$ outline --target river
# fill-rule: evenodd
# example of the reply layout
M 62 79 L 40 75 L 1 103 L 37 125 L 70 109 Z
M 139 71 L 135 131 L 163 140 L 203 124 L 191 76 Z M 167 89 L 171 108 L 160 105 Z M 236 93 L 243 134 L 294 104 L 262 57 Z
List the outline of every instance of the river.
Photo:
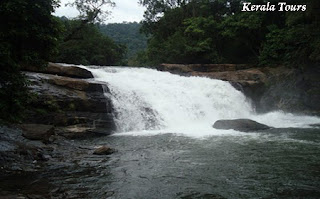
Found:
M 78 170 L 83 167 L 83 172 L 72 174 L 76 176 L 72 184 L 75 192 L 80 193 L 82 189 L 89 194 L 89 198 L 144 198 L 148 199 L 157 198 L 212 198 L 216 199 L 225 198 L 231 199 L 264 198 L 320 198 L 320 128 L 311 125 L 320 123 L 320 118 L 309 116 L 295 115 L 279 111 L 258 115 L 242 93 L 233 88 L 228 82 L 197 77 L 183 77 L 149 69 L 112 67 L 102 68 L 90 67 L 96 81 L 105 82 L 109 88 L 105 93 L 106 97 L 111 98 L 115 109 L 115 116 L 118 129 L 116 133 L 109 137 L 75 142 L 92 147 L 107 144 L 118 151 L 106 159 L 94 158 L 90 156 L 77 160 Z M 217 130 L 212 128 L 212 124 L 219 119 L 237 119 L 248 118 L 276 128 L 258 132 L 245 133 L 232 130 Z M 70 183 L 66 181 L 65 186 L 70 188 Z M 94 172 L 87 168 L 95 167 Z

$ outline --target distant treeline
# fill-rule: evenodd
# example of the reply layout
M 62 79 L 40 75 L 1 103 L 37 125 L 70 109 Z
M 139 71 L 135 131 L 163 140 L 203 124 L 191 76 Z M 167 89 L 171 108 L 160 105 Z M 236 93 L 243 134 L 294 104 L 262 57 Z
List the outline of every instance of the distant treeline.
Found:
M 57 52 L 56 56 L 53 57 L 51 61 L 56 62 L 76 64 L 91 65 L 99 65 L 103 66 L 112 65 L 121 65 L 125 64 L 125 56 L 127 51 L 127 47 L 125 45 L 119 44 L 107 36 L 101 33 L 98 28 L 96 24 L 89 23 L 79 28 L 81 24 L 81 20 L 70 20 L 64 17 L 59 18 L 60 24 L 62 27 L 62 33 L 61 38 L 58 45 Z
M 141 24 L 136 22 L 129 23 L 125 22 L 121 23 L 101 24 L 100 23 L 92 24 L 87 24 L 70 36 L 73 31 L 78 28 L 81 21 L 77 20 L 71 20 L 64 17 L 59 18 L 63 29 L 63 35 L 58 46 L 58 52 L 52 61 L 57 62 L 90 65 L 98 65 L 102 66 L 113 65 L 127 65 L 132 63 L 132 61 L 137 53 L 146 49 L 147 43 L 147 38 L 144 34 L 140 33 Z
M 146 0 L 140 0 L 140 4 L 144 5 L 147 9 L 142 28 L 143 32 L 149 35 L 148 48 L 144 52 L 139 54 L 136 61 L 141 65 L 156 65 L 160 63 L 231 63 L 274 64 L 289 64 L 293 66 L 318 65 L 320 61 L 320 0 L 300 0 L 280 1 L 292 5 L 307 5 L 307 11 L 287 12 L 281 12 L 277 11 L 269 12 L 241 12 L 243 0 L 218 0 L 214 1 L 206 0 L 172 0 L 168 1 Z M 266 5 L 268 1 L 271 4 L 278 5 L 279 0 L 249 0 L 245 2 L 251 2 L 256 5 Z
M 139 52 L 145 50 L 147 46 L 147 38 L 144 34 L 140 33 L 140 31 L 142 24 L 135 22 L 124 22 L 122 23 L 98 24 L 98 27 L 100 31 L 104 34 L 108 36 L 116 42 L 116 43 L 124 45 L 127 47 L 127 53 L 126 58 L 130 60 L 132 58 Z

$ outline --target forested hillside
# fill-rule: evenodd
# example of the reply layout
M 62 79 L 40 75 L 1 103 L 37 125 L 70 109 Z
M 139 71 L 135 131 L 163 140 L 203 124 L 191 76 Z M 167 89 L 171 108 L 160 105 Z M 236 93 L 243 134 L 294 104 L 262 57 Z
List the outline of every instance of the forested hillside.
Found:
M 62 39 L 60 41 L 58 47 L 58 52 L 52 61 L 56 62 L 89 65 L 123 65 L 126 52 L 126 45 L 118 44 L 107 36 L 101 33 L 95 24 L 87 24 L 78 30 L 81 24 L 81 20 L 70 20 L 63 17 L 59 20 L 63 29 Z
M 243 0 L 223 0 L 219 1 L 197 0 L 178 0 L 170 1 L 140 0 L 140 4 L 146 7 L 145 18 L 142 29 L 147 34 L 151 36 L 148 43 L 148 47 L 144 54 L 140 56 L 140 64 L 145 64 L 156 65 L 160 63 L 240 63 L 263 64 L 287 64 L 298 66 L 319 64 L 320 60 L 320 1 L 316 0 L 296 0 L 286 1 L 288 5 L 307 5 L 307 11 L 283 12 L 276 11 L 264 12 L 260 11 L 250 12 L 241 12 Z M 250 0 L 251 4 L 264 5 L 268 2 L 277 6 L 280 0 Z
M 127 59 L 129 59 L 135 56 L 138 52 L 143 50 L 146 48 L 147 44 L 147 38 L 144 34 L 140 33 L 141 24 L 136 22 L 125 22 L 121 23 L 101 24 L 98 25 L 99 30 L 104 34 L 108 36 L 116 42 L 116 43 L 121 44 L 127 46 L 127 56 L 126 54 Z

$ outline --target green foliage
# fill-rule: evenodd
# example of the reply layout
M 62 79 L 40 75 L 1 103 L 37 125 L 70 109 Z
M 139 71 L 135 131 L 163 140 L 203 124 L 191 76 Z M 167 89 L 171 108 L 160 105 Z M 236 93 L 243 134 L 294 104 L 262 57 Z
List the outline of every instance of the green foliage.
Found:
M 32 0 L 2 0 L 0 3 L 0 64 L 0 120 L 11 121 L 16 121 L 22 118 L 22 113 L 29 99 L 29 94 L 27 88 L 26 89 L 27 83 L 25 76 L 20 72 L 21 67 L 25 65 L 31 65 L 40 67 L 44 67 L 47 61 L 56 50 L 55 47 L 57 43 L 60 30 L 58 23 L 54 17 L 51 14 L 58 2 L 54 0 L 44 0 L 40 1 Z
M 105 9 L 106 6 L 114 7 L 115 5 L 114 1 L 108 0 L 75 0 L 71 3 L 66 4 L 74 7 L 79 11 L 80 15 L 77 18 L 78 22 L 76 27 L 74 27 L 68 32 L 64 38 L 64 42 L 74 39 L 74 36 L 80 32 L 82 30 L 89 24 L 91 24 L 103 22 L 110 13 L 110 11 L 106 10 Z
M 139 51 L 135 56 L 128 60 L 128 65 L 131 66 L 138 67 L 145 66 L 149 66 L 147 65 L 148 61 L 148 58 L 146 54 L 146 52 L 144 49 L 143 51 Z
M 151 35 L 148 43 L 148 47 L 144 54 L 142 62 L 146 64 L 156 65 L 160 63 L 239 63 L 264 64 L 289 64 L 295 66 L 302 66 L 319 64 L 320 56 L 320 14 L 319 9 L 320 5 L 320 1 L 314 0 L 306 0 L 308 1 L 297 0 L 287 1 L 287 4 L 307 4 L 307 12 L 241 12 L 242 6 L 242 0 L 219 0 L 215 1 L 201 0 L 195 0 L 183 1 L 175 0 L 167 1 L 141 0 L 140 3 L 146 7 L 145 18 L 142 29 L 147 34 Z M 267 1 L 261 0 L 250 0 L 254 4 L 266 4 Z M 268 0 L 272 4 L 277 4 L 280 0 Z
M 165 9 L 164 16 L 156 20 L 155 17 L 146 18 L 142 28 L 145 33 L 152 35 L 148 43 L 148 48 L 146 52 L 148 59 L 148 64 L 155 65 L 165 62 L 170 63 L 219 63 L 225 61 L 224 48 L 224 40 L 222 37 L 222 22 L 225 18 L 224 16 L 228 15 L 235 9 L 236 5 L 235 1 L 232 1 L 228 8 L 226 7 L 225 2 L 217 1 L 177 1 L 174 7 L 167 1 L 168 6 L 163 5 Z M 147 8 L 150 9 L 151 4 L 147 4 Z M 151 9 L 146 12 L 152 13 Z
M 129 59 L 133 58 L 137 53 L 146 49 L 147 43 L 147 37 L 143 34 L 140 33 L 140 29 L 142 25 L 140 23 L 134 22 L 130 23 L 124 22 L 122 23 L 100 24 L 98 26 L 99 30 L 104 34 L 108 36 L 116 42 L 116 43 L 121 44 L 127 46 L 127 50 L 126 58 Z
M 123 65 L 123 59 L 126 52 L 126 47 L 123 45 L 118 45 L 108 37 L 102 34 L 94 24 L 85 24 L 77 33 L 73 35 L 72 39 L 66 40 L 61 41 L 58 48 L 59 52 L 53 61 L 57 62 L 88 65 Z M 69 32 L 78 27 L 81 21 L 77 20 L 64 20 L 64 25 L 65 30 L 64 32 L 66 38 Z
M 103 8 L 107 6 L 114 7 L 115 5 L 114 1 L 108 0 L 75 0 L 71 3 L 66 4 L 74 7 L 79 11 L 80 15 L 77 17 L 81 20 L 86 22 L 87 23 L 102 22 L 110 13 L 111 12 L 103 9 Z
M 308 0 L 308 12 L 298 13 L 287 13 L 285 20 L 285 26 L 279 28 L 274 26 L 266 36 L 266 40 L 262 49 L 260 57 L 260 62 L 265 65 L 270 63 L 275 64 L 280 64 L 285 63 L 292 66 L 297 67 L 302 67 L 310 65 L 319 65 L 320 61 L 320 24 L 318 20 L 320 15 L 318 11 L 314 10 L 314 6 L 320 6 L 319 1 Z

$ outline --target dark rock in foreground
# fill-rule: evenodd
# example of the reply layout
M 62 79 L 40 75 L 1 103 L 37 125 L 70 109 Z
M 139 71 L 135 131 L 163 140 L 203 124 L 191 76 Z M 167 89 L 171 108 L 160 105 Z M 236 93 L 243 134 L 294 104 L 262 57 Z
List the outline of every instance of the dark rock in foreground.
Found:
M 263 130 L 264 130 L 272 128 L 268 126 L 248 119 L 236 119 L 234 120 L 219 120 L 214 123 L 213 128 L 220 129 L 224 129 L 226 130 L 231 129 L 244 132 L 249 132 Z
M 24 131 L 20 129 L 21 126 L 4 127 L 0 125 L 0 199 L 11 198 L 17 199 L 60 198 L 105 198 L 104 195 L 99 197 L 91 195 L 97 190 L 86 189 L 84 190 L 82 185 L 92 182 L 92 179 L 99 179 L 105 171 L 106 157 L 93 154 L 94 148 L 91 144 L 99 142 L 99 138 L 92 138 L 90 141 L 81 139 L 74 140 L 70 140 L 58 135 L 51 136 L 52 142 L 45 143 L 39 140 L 32 140 L 26 139 L 23 135 Z M 100 164 L 104 164 L 103 168 Z M 87 175 L 89 179 L 85 179 Z
M 87 77 L 92 76 L 91 72 L 81 68 L 75 67 L 64 66 L 57 64 L 49 63 L 48 69 L 37 72 L 23 72 L 30 82 L 29 89 L 34 95 L 30 107 L 27 111 L 26 123 L 49 125 L 55 126 L 58 134 L 70 139 L 96 136 L 107 135 L 116 129 L 113 118 L 113 109 L 111 100 L 104 95 L 104 92 L 108 92 L 109 90 L 106 84 L 102 84 L 93 80 L 73 78 L 69 76 L 77 77 L 76 76 L 84 78 L 86 77 L 85 73 L 91 73 Z M 58 70 L 52 70 L 56 68 Z M 53 71 L 59 71 L 56 73 Z

